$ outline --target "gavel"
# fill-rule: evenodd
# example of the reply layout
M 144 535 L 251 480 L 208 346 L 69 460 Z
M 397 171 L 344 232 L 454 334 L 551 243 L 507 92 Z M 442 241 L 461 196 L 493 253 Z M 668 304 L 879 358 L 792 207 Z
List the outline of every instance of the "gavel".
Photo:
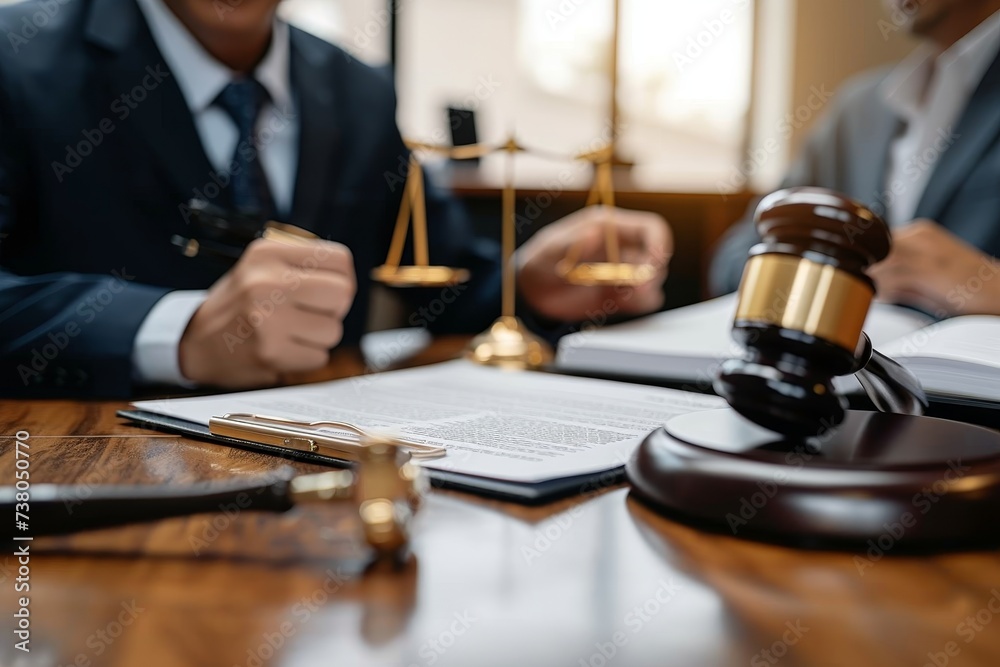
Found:
M 990 429 L 923 415 L 928 403 L 918 381 L 909 371 L 875 351 L 863 327 L 877 288 L 865 270 L 888 255 L 892 240 L 885 222 L 864 206 L 840 194 L 812 187 L 782 190 L 762 199 L 755 216 L 762 241 L 751 249 L 740 286 L 732 333 L 743 349 L 739 356 L 722 364 L 713 386 L 730 403 L 728 408 L 678 415 L 645 438 L 625 467 L 635 495 L 667 515 L 733 535 L 809 547 L 863 549 L 885 539 L 887 527 L 904 521 L 903 533 L 893 533 L 893 546 L 901 539 L 903 548 L 945 549 L 996 542 L 995 511 L 1000 505 L 1000 435 Z M 834 378 L 854 373 L 878 410 L 847 410 L 847 400 L 835 392 Z M 936 497 L 932 512 L 915 511 L 915 498 L 942 483 L 952 479 Z M 957 479 L 954 472 L 956 462 L 963 467 Z
M 33 484 L 30 493 L 30 522 L 32 537 L 59 535 L 204 513 L 216 513 L 227 507 L 237 507 L 240 511 L 284 513 L 303 503 L 349 502 L 356 509 L 366 541 L 380 560 L 400 558 L 408 544 L 410 521 L 427 486 L 426 478 L 411 460 L 411 454 L 391 440 L 380 436 L 368 436 L 357 448 L 355 468 L 295 477 L 288 475 L 269 481 L 245 481 L 223 484 L 124 486 L 88 486 Z M 0 488 L 0 510 L 13 515 L 17 502 L 17 488 Z
M 843 195 L 826 189 L 802 187 L 778 191 L 761 200 L 754 219 L 762 241 L 751 249 L 740 287 L 732 337 L 743 346 L 744 355 L 722 363 L 713 387 L 737 412 L 759 425 L 786 436 L 802 438 L 821 435 L 843 423 L 847 402 L 833 387 L 833 377 L 854 374 L 879 411 L 921 416 L 929 403 L 918 381 L 908 370 L 874 350 L 863 326 L 877 288 L 864 271 L 890 254 L 891 238 L 887 224 L 867 207 Z

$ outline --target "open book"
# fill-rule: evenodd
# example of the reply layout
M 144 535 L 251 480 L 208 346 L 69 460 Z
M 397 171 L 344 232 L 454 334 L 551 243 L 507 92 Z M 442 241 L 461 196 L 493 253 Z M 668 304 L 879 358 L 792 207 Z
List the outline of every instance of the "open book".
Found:
M 620 325 L 568 335 L 559 344 L 556 365 L 560 370 L 592 375 L 659 379 L 691 384 L 693 388 L 709 388 L 720 363 L 741 353 L 740 347 L 730 337 L 736 305 L 735 294 L 698 304 L 658 314 Z M 864 327 L 876 349 L 914 371 L 929 394 L 1000 402 L 1000 316 L 965 316 L 934 323 L 931 318 L 906 308 L 874 303 Z M 845 391 L 860 389 L 860 385 L 853 381 L 837 383 Z

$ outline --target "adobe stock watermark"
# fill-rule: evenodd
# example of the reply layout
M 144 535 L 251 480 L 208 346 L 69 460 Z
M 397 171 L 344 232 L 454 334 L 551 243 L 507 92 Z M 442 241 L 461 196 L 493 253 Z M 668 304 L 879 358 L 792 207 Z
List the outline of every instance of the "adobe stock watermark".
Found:
M 579 490 L 580 499 L 570 509 L 548 518 L 534 530 L 531 543 L 520 546 L 520 554 L 529 566 L 550 551 L 556 543 L 569 533 L 583 515 L 585 506 L 589 500 L 622 482 L 620 470 L 628 461 L 628 457 L 621 452 L 616 452 L 615 457 L 616 465 L 596 478 L 585 483 Z
M 606 667 L 612 663 L 621 649 L 629 643 L 630 639 L 641 632 L 666 606 L 670 604 L 683 589 L 672 577 L 665 580 L 658 580 L 658 587 L 650 597 L 627 612 L 622 620 L 620 628 L 611 634 L 607 641 L 594 643 L 595 651 L 588 656 L 578 659 L 576 666 L 581 667 Z
M 932 171 L 941 157 L 961 136 L 955 132 L 952 125 L 945 128 L 939 128 L 935 133 L 933 142 L 918 154 L 910 156 L 902 166 L 900 175 L 894 178 L 881 193 L 877 195 L 876 200 L 885 210 L 889 210 L 894 204 L 897 198 L 906 192 L 909 188 L 914 187 L 923 176 Z
M 955 633 L 966 645 L 971 644 L 993 621 L 1000 613 L 1000 590 L 994 588 L 990 591 L 991 596 L 985 605 L 973 614 L 969 615 L 956 626 Z M 962 645 L 955 641 L 949 641 L 943 646 L 941 651 L 927 652 L 927 660 L 922 667 L 946 667 L 962 652 Z
M 414 345 L 418 343 L 418 334 L 409 329 L 402 329 L 394 332 L 392 339 L 383 346 L 380 346 L 376 353 L 371 356 L 365 353 L 366 367 L 366 374 L 381 372 L 386 370 L 407 356 L 410 350 L 414 349 Z
M 12 562 L 10 556 L 4 556 L 3 562 L 0 565 L 0 585 L 4 584 L 11 579 L 14 574 L 16 574 L 17 569 L 17 565 L 16 561 Z
M 560 349 L 573 350 L 585 346 L 590 335 L 606 326 L 613 318 L 622 312 L 623 305 L 633 298 L 637 288 L 627 285 L 617 285 L 610 289 L 614 292 L 614 297 L 605 298 L 596 309 L 587 309 L 584 313 L 585 319 L 569 328 L 568 333 L 578 333 L 582 335 L 564 339 L 560 344 Z M 669 262 L 669 258 L 665 259 L 654 259 L 651 264 L 658 270 L 663 268 Z
M 888 21 L 884 18 L 880 19 L 876 24 L 884 41 L 886 41 L 895 33 L 901 30 L 908 31 L 923 4 L 927 1 L 925 0 L 907 0 L 906 2 L 900 3 L 893 2 L 887 8 L 889 11 Z M 889 3 L 882 3 L 886 5 Z
M 532 228 L 545 211 L 551 207 L 560 197 L 573 180 L 574 176 L 593 168 L 591 163 L 581 160 L 574 160 L 573 164 L 560 170 L 554 179 L 548 179 L 542 183 L 542 191 L 535 195 L 525 199 L 523 210 L 515 213 L 515 234 L 520 235 L 527 229 Z M 620 123 L 615 126 L 608 124 L 604 126 L 600 133 L 576 151 L 575 155 L 582 155 L 592 153 L 608 145 L 616 137 L 621 135 L 628 126 L 624 123 Z
M 572 16 L 576 14 L 580 7 L 586 4 L 590 0 L 560 0 L 554 8 L 550 6 L 545 10 L 544 14 L 549 27 L 550 31 L 554 31 L 561 25 L 570 20 Z
M 282 275 L 280 280 L 283 287 L 274 289 L 253 299 L 254 307 L 248 315 L 239 317 L 233 324 L 232 330 L 223 332 L 223 340 L 229 353 L 233 353 L 238 346 L 247 342 L 263 324 L 273 316 L 280 306 L 288 300 L 289 294 L 297 291 L 301 286 L 303 279 L 318 270 L 321 262 L 333 252 L 333 246 L 325 243 L 315 244 L 312 256 L 303 259 L 299 266 L 287 269 Z
M 426 328 L 438 320 L 469 288 L 468 283 L 460 283 L 442 288 L 438 296 L 419 308 L 410 315 L 408 322 L 410 326 L 415 327 Z
M 228 15 L 232 13 L 243 4 L 244 0 L 213 0 L 212 5 L 220 22 L 225 20 Z
M 64 498 L 63 502 L 68 518 L 73 515 L 75 507 L 84 503 L 93 493 L 95 488 L 109 481 L 111 467 L 100 467 L 89 470 L 87 474 L 76 481 L 72 487 L 72 493 Z
M 728 178 L 717 182 L 717 190 L 725 199 L 729 193 L 744 189 L 751 178 L 757 175 L 770 159 L 780 152 L 795 132 L 801 129 L 823 110 L 834 96 L 834 91 L 829 90 L 825 84 L 811 86 L 806 100 L 790 112 L 786 113 L 776 125 L 774 133 L 761 142 L 759 146 L 748 150 L 745 159 L 733 168 Z
M 290 607 L 287 617 L 273 630 L 262 633 L 256 645 L 246 649 L 246 658 L 242 664 L 234 664 L 233 667 L 264 667 L 289 640 L 299 632 L 327 602 L 330 598 L 343 588 L 349 579 L 338 566 L 336 570 L 326 569 L 324 581 L 309 594 L 302 597 Z
M 478 110 L 482 104 L 503 87 L 503 82 L 495 78 L 493 73 L 478 77 L 471 92 L 460 102 L 455 103 L 463 109 L 473 112 Z M 382 174 L 390 193 L 395 193 L 397 188 L 405 185 L 410 167 L 410 151 L 397 155 L 395 171 L 387 170 Z M 428 139 L 429 143 L 436 145 L 445 145 L 451 140 L 445 131 L 439 128 L 431 132 Z M 450 130 L 456 129 L 458 124 L 462 122 L 460 115 L 456 115 L 451 119 Z
M 412 0 L 392 0 L 388 8 L 384 7 L 371 11 L 363 25 L 354 27 L 352 36 L 353 44 L 357 49 L 362 50 L 370 46 L 373 40 L 378 38 L 391 24 L 394 16 L 399 15 L 405 6 L 409 5 Z
M 728 353 L 716 355 L 710 365 L 697 371 L 693 380 L 682 385 L 681 389 L 686 392 L 705 393 L 709 391 L 714 391 L 714 381 L 721 367 L 730 360 L 742 356 L 746 347 L 756 344 L 760 337 L 761 332 L 757 330 L 747 332 L 744 345 L 730 338 Z M 795 302 L 792 294 L 784 288 L 777 288 L 774 292 L 769 308 L 761 314 L 761 318 L 765 321 L 780 321 L 784 313 L 789 310 L 788 305 Z
M 195 556 L 199 556 L 203 553 L 231 526 L 233 521 L 239 516 L 242 510 L 250 506 L 250 498 L 248 494 L 242 494 L 233 503 L 220 505 L 220 513 L 215 515 L 210 522 L 203 526 L 199 535 L 189 536 L 189 545 Z
M 695 34 L 689 36 L 683 49 L 674 51 L 672 55 L 674 63 L 680 73 L 688 67 L 692 65 L 717 43 L 720 38 L 727 32 L 728 28 L 736 22 L 740 12 L 747 9 L 750 5 L 750 0 L 731 0 L 730 6 L 722 9 L 716 17 L 702 21 L 700 28 Z
M 32 5 L 39 8 L 29 16 L 22 17 L 20 27 L 15 31 L 8 31 L 7 38 L 15 55 L 19 54 L 21 48 L 27 45 L 38 33 L 40 29 L 45 27 L 60 11 L 70 0 L 41 0 Z
M 544 554 L 570 530 L 574 524 L 584 513 L 582 503 L 577 503 L 570 509 L 548 518 L 544 523 L 535 530 L 533 535 L 534 539 L 530 545 L 521 545 L 520 552 L 526 563 L 530 565 Z
M 23 383 L 27 386 L 32 382 L 38 382 L 51 363 L 84 331 L 85 327 L 99 318 L 102 314 L 126 288 L 127 283 L 135 280 L 135 276 L 128 273 L 126 267 L 119 270 L 113 270 L 110 277 L 101 288 L 91 291 L 83 300 L 78 303 L 75 312 L 77 317 L 71 317 L 58 329 L 47 333 L 47 342 L 40 343 L 30 350 L 30 362 L 18 364 L 17 370 Z
M 421 643 L 417 652 L 422 661 L 421 663 L 410 663 L 407 667 L 420 667 L 424 665 L 430 667 L 436 664 L 479 620 L 468 610 L 453 613 L 452 618 L 440 632 Z
M 725 514 L 726 521 L 733 535 L 737 535 L 740 530 L 754 520 L 757 516 L 779 492 L 781 488 L 787 485 L 797 471 L 801 469 L 818 454 L 821 441 L 830 437 L 835 427 L 824 418 L 821 433 L 811 442 L 800 444 L 785 454 L 783 467 L 777 470 L 770 479 L 758 480 L 757 485 L 758 491 L 740 498 L 738 510 Z
M 768 667 L 778 664 L 791 648 L 798 644 L 810 629 L 802 623 L 801 619 L 796 619 L 794 623 L 788 620 L 785 624 L 786 629 L 779 638 L 768 647 L 763 649 L 752 657 L 750 663 L 751 667 Z
M 252 137 L 239 143 L 234 151 L 250 165 L 260 158 L 261 150 L 267 146 L 297 118 L 297 114 L 292 110 L 284 110 L 271 106 L 266 116 L 259 121 Z M 243 167 L 235 157 L 224 169 L 209 172 L 207 181 L 200 187 L 192 188 L 193 198 L 207 202 L 214 201 L 230 183 L 233 176 L 240 173 Z M 183 202 L 178 205 L 178 210 L 186 225 L 191 223 L 191 208 L 187 202 Z
M 94 658 L 99 658 L 120 638 L 127 628 L 131 627 L 145 608 L 138 606 L 136 599 L 129 601 L 122 601 L 120 605 L 121 609 L 115 618 L 89 635 L 85 641 L 85 646 L 91 650 L 78 653 L 71 662 L 65 663 L 65 667 L 90 667 L 95 664 Z M 63 663 L 59 663 L 59 667 L 64 667 Z
M 205 523 L 198 534 L 188 536 L 189 544 L 195 556 L 199 556 L 207 550 L 224 532 L 228 530 L 243 512 L 251 508 L 254 497 L 268 492 L 268 485 L 262 481 L 261 485 L 253 492 L 241 492 L 231 501 L 218 504 L 218 512 L 212 516 L 211 520 Z
M 469 288 L 468 283 L 460 283 L 455 285 L 443 287 L 437 296 L 419 307 L 411 313 L 407 321 L 410 327 L 427 329 L 448 311 Z M 350 380 L 356 393 L 372 383 L 373 376 L 387 369 L 401 357 L 403 350 L 408 349 L 413 342 L 414 334 L 410 331 L 404 329 L 382 350 L 377 358 L 369 360 L 363 374 L 354 376 Z
M 924 487 L 911 498 L 912 511 L 903 512 L 897 520 L 883 524 L 884 532 L 876 538 L 868 540 L 865 556 L 855 555 L 853 561 L 860 576 L 865 576 L 866 570 L 874 566 L 904 538 L 908 530 L 917 525 L 918 516 L 928 515 L 947 493 L 952 486 L 964 477 L 971 470 L 971 466 L 964 466 L 960 460 L 947 462 L 948 468 L 940 479 Z
M 81 139 L 75 144 L 65 146 L 65 156 L 63 161 L 53 160 L 50 165 L 59 184 L 85 161 L 104 141 L 107 136 L 112 134 L 117 128 L 115 120 L 125 122 L 129 117 L 171 73 L 161 64 L 151 65 L 145 68 L 146 73 L 132 89 L 123 93 L 113 100 L 109 107 L 110 115 L 103 118 L 92 128 L 86 128 L 81 131 Z
M 924 174 L 933 169 L 939 159 L 961 136 L 954 132 L 953 126 L 946 128 L 939 128 L 934 142 L 920 153 L 912 156 L 904 163 L 901 176 L 896 177 L 889 183 L 887 188 L 875 197 L 875 202 L 884 210 L 888 210 L 895 202 L 897 197 L 906 191 L 910 187 Z M 849 241 L 853 243 L 854 238 L 863 234 L 876 222 L 874 218 L 857 218 L 843 228 Z
M 1000 259 L 992 257 L 986 257 L 981 263 L 974 275 L 967 279 L 964 284 L 958 285 L 948 292 L 946 296 L 947 302 L 954 306 L 957 312 L 962 312 L 971 301 L 992 281 L 1000 274 Z

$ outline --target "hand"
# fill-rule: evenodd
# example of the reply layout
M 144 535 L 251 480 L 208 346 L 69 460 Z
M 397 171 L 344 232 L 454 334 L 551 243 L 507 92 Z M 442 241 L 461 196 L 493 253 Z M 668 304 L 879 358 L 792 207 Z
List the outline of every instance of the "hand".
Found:
M 673 248 L 673 239 L 669 225 L 661 216 L 652 213 L 593 206 L 579 211 L 545 227 L 520 248 L 517 255 L 519 269 L 517 283 L 524 300 L 538 314 L 549 319 L 565 321 L 583 321 L 601 313 L 604 318 L 613 314 L 643 314 L 657 310 L 662 306 L 664 298 L 662 286 L 667 274 L 667 267 Z M 571 247 L 579 243 L 579 261 L 606 261 L 605 240 L 606 225 L 614 225 L 623 262 L 655 265 L 657 274 L 645 284 L 635 287 L 587 287 L 570 285 L 557 272 L 556 265 L 564 258 Z
M 878 300 L 914 306 L 939 317 L 970 314 L 1000 314 L 1000 261 L 983 253 L 930 220 L 921 219 L 893 231 L 893 248 L 888 258 L 870 269 L 869 274 L 876 283 Z
M 342 321 L 351 307 L 356 291 L 356 281 L 352 255 L 346 247 L 338 243 L 317 240 L 293 245 L 274 240 L 258 239 L 249 245 L 235 266 L 213 285 L 206 300 L 194 314 L 180 342 L 179 359 L 181 372 L 188 379 L 197 383 L 229 388 L 248 388 L 276 384 L 282 373 L 315 370 L 328 362 L 330 348 L 339 343 L 343 333 Z

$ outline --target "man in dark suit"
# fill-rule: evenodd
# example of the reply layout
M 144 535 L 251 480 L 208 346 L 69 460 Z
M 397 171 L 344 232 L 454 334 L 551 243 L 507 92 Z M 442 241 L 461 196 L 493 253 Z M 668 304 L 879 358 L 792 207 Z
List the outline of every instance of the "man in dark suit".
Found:
M 408 154 L 396 128 L 392 82 L 333 46 L 276 19 L 277 0 L 39 0 L 0 9 L 0 32 L 8 37 L 0 55 L 0 392 L 10 395 L 125 396 L 138 383 L 174 383 L 241 388 L 273 384 L 282 373 L 324 366 L 331 346 L 360 339 L 367 318 L 369 273 L 384 259 L 402 192 L 396 177 Z M 409 293 L 418 320 L 438 331 L 478 331 L 486 327 L 499 310 L 499 253 L 495 243 L 474 238 L 452 202 L 432 191 L 428 194 L 433 262 L 472 269 L 473 280 L 460 287 Z M 517 255 L 522 300 L 540 320 L 580 320 L 614 300 L 621 312 L 644 313 L 660 306 L 663 274 L 649 284 L 628 293 L 569 287 L 557 277 L 554 264 L 577 238 L 594 239 L 593 253 L 609 213 L 589 210 L 556 223 L 529 241 Z M 323 239 L 298 246 L 257 239 L 232 267 L 184 257 L 170 239 L 192 235 L 186 202 L 200 198 L 231 210 L 252 210 L 313 232 Z M 624 244 L 663 266 L 670 251 L 669 229 L 652 214 L 615 211 L 613 221 Z
M 881 300 L 911 305 L 941 317 L 971 313 L 1000 314 L 1000 166 L 1000 0 L 890 0 L 890 29 L 907 29 L 925 43 L 900 65 L 863 74 L 843 87 L 829 111 L 809 137 L 802 152 L 786 176 L 783 186 L 821 186 L 844 192 L 884 215 L 893 227 L 894 249 L 890 257 L 871 270 Z M 719 294 L 737 289 L 748 248 L 758 240 L 749 217 L 731 230 L 716 252 L 711 273 L 712 290 Z

